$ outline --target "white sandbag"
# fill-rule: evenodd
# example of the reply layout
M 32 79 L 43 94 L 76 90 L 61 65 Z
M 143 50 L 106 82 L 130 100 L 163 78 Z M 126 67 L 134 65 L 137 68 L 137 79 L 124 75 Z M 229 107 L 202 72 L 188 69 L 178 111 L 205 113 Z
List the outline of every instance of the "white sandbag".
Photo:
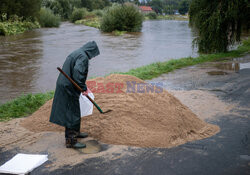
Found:
M 30 172 L 36 168 L 37 167 L 41 165 L 48 160 L 47 155 L 27 154 L 22 154 L 18 153 L 20 154 L 15 155 L 12 159 L 8 161 L 0 167 L 0 173 L 15 174 L 26 174 Z
M 81 113 L 81 117 L 87 116 L 92 114 L 93 112 L 93 105 L 92 103 L 86 96 L 82 95 L 82 92 L 79 98 L 80 108 Z M 88 96 L 92 99 L 94 100 L 94 96 L 93 93 L 89 93 Z

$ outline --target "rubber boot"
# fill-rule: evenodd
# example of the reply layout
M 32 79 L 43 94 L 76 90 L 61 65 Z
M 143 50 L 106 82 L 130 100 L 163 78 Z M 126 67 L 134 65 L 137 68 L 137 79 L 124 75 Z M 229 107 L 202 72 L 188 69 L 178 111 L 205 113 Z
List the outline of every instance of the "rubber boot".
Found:
M 72 146 L 74 147 L 72 148 L 79 149 L 86 148 L 86 144 L 85 144 L 78 142 Z
M 80 131 L 79 134 L 75 137 L 80 138 L 84 138 L 88 137 L 88 133 L 86 133 L 82 132 L 82 134 Z
M 66 148 L 73 148 L 77 149 L 86 148 L 86 144 L 81 143 L 77 142 L 77 139 L 75 138 L 66 138 Z

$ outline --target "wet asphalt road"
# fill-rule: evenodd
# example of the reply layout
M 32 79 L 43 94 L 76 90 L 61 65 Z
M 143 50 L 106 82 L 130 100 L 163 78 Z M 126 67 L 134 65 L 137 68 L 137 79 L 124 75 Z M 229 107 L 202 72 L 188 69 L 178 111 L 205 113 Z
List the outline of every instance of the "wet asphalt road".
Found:
M 123 156 L 119 159 L 113 160 L 108 160 L 101 157 L 97 158 L 88 159 L 83 163 L 72 167 L 68 166 L 51 172 L 48 171 L 46 167 L 50 162 L 49 161 L 32 172 L 31 175 L 54 174 L 52 175 L 61 174 L 114 175 L 169 175 L 192 175 L 196 174 L 203 175 L 225 175 L 223 174 L 241 175 L 250 174 L 250 69 L 242 69 L 236 73 L 232 73 L 225 75 L 215 76 L 211 76 L 211 79 L 199 80 L 195 87 L 189 83 L 190 79 L 183 80 L 181 83 L 176 82 L 178 86 L 189 90 L 194 89 L 209 89 L 225 102 L 232 102 L 239 103 L 240 107 L 236 107 L 232 110 L 238 115 L 231 114 L 222 116 L 218 116 L 214 119 L 207 120 L 207 122 L 218 125 L 221 129 L 219 133 L 209 138 L 197 141 L 190 142 L 177 147 L 168 149 L 164 148 L 139 148 L 130 147 L 129 151 L 131 154 Z M 14 156 L 17 150 L 6 152 L 0 152 L 0 165 Z M 103 149 L 108 149 L 109 145 L 103 145 Z

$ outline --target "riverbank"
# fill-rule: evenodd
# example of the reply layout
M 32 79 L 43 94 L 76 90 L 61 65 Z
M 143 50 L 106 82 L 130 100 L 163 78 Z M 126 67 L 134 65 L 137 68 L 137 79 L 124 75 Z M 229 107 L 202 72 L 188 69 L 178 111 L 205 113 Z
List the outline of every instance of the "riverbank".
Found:
M 14 35 L 18 34 L 23 33 L 26 31 L 32 30 L 33 29 L 40 28 L 40 24 L 38 22 L 22 21 L 3 21 L 5 22 L 0 22 L 0 35 L 8 36 L 9 35 Z
M 99 29 L 100 29 L 101 23 L 101 18 L 99 17 L 92 17 L 94 18 L 90 18 L 78 20 L 73 23 L 79 25 L 81 24 L 86 26 L 93 27 Z M 119 36 L 123 35 L 128 32 L 124 31 L 120 31 L 116 30 L 110 33 L 114 34 L 112 35 Z
M 188 21 L 189 19 L 187 15 L 156 15 L 152 17 L 146 15 L 144 18 L 146 20 L 171 20 L 184 21 Z
M 79 25 L 81 24 L 86 26 L 93 27 L 99 29 L 100 29 L 101 18 L 99 17 L 92 17 L 94 18 L 90 18 L 78 20 L 73 23 Z M 123 35 L 128 32 L 124 31 L 120 31 L 116 30 L 110 33 L 114 34 L 112 35 L 119 36 Z
M 91 27 L 98 28 L 99 29 L 100 28 L 100 24 L 101 18 L 99 17 L 92 17 L 94 18 L 90 18 L 78 20 L 73 23 L 78 24 L 80 24 L 85 25 Z
M 53 98 L 54 92 L 49 92 L 45 93 L 31 94 L 26 95 L 22 95 L 11 101 L 4 104 L 0 106 L 0 122 L 2 121 L 6 121 L 16 118 L 27 116 L 33 113 L 47 101 Z
M 127 72 L 119 72 L 119 74 L 123 74 L 135 76 L 143 80 L 150 79 L 157 77 L 162 74 L 167 73 L 185 67 L 206 62 L 213 61 L 223 61 L 238 57 L 245 53 L 249 53 L 250 49 L 250 39 L 243 41 L 243 44 L 238 47 L 238 49 L 225 53 L 210 54 L 206 55 L 202 55 L 198 57 L 192 57 L 184 58 L 163 62 L 159 62 L 144 66 L 133 69 Z M 29 94 L 30 95 L 20 97 L 0 106 L 0 121 L 7 121 L 15 118 L 27 116 L 35 111 L 47 101 L 53 97 L 53 92 L 42 94 L 37 95 L 33 95 Z
M 183 21 L 187 21 L 189 20 L 187 15 L 156 15 L 156 18 L 153 19 L 148 16 L 146 16 L 145 15 L 144 20 L 172 20 Z M 95 28 L 100 29 L 101 17 L 91 17 L 93 18 L 88 18 L 75 21 L 74 24 L 80 25 L 78 24 L 80 24 Z M 123 33 L 127 33 L 124 31 L 115 31 L 111 33 L 115 33 L 114 34 L 119 36 L 125 34 Z

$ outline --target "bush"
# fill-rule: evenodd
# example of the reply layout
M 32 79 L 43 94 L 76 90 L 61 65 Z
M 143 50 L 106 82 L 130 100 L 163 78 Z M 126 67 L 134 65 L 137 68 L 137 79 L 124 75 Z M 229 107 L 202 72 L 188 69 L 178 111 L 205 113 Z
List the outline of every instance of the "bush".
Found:
M 51 10 L 46 8 L 42 8 L 40 11 L 39 22 L 42 27 L 59 27 L 60 23 L 60 16 L 54 15 L 52 11 Z
M 104 13 L 104 11 L 102 10 L 93 10 L 92 12 L 95 16 L 102 17 Z
M 101 23 L 101 27 L 100 27 L 103 32 L 111 32 L 115 30 L 121 31 L 136 32 L 140 31 L 141 29 L 143 20 L 143 16 L 136 7 L 132 4 L 126 3 L 127 4 L 119 5 L 115 5 L 107 9 L 103 16 Z
M 73 22 L 75 22 L 75 21 L 83 19 L 87 14 L 88 13 L 87 9 L 83 8 L 75 8 L 71 16 L 71 19 L 69 19 Z
M 151 12 L 145 15 L 150 19 L 157 19 L 157 14 L 155 12 Z
M 7 20 L 0 22 L 0 35 L 13 35 L 25 32 L 25 31 L 30 30 L 37 28 L 40 28 L 40 26 L 38 22 L 32 22 L 28 20 L 21 21 L 23 19 L 16 16 L 11 19 L 7 21 Z

